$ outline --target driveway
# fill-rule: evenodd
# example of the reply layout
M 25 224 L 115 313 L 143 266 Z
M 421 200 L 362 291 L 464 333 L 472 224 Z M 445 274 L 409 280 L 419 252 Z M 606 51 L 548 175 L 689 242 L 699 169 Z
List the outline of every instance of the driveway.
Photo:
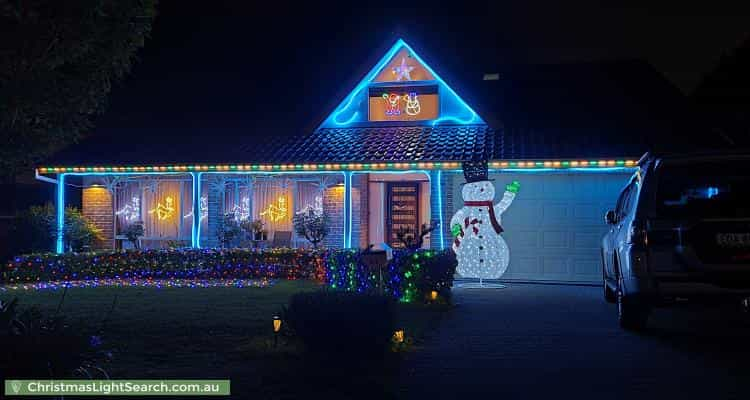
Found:
M 713 399 L 750 398 L 750 319 L 734 310 L 716 309 L 662 309 L 652 314 L 647 333 L 639 334 L 623 331 L 617 326 L 615 306 L 604 302 L 599 287 L 554 285 L 508 284 L 506 289 L 458 289 L 454 290 L 456 307 L 444 320 L 434 337 L 428 339 L 424 349 L 411 355 L 402 374 L 401 398 L 470 399 L 473 394 L 495 399 L 575 398 L 626 399 Z

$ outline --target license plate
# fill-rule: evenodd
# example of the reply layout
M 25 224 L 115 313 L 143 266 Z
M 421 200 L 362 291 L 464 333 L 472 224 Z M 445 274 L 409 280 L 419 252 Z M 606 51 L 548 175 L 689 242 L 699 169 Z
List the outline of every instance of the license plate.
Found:
M 715 235 L 716 243 L 719 246 L 725 248 L 750 248 L 750 232 L 745 232 L 741 233 L 718 233 Z

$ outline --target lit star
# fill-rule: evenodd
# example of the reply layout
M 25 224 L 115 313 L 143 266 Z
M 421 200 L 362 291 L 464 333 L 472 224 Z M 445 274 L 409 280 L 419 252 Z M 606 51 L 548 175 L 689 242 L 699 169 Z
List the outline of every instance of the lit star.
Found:
M 393 73 L 397 75 L 396 78 L 397 81 L 401 81 L 403 77 L 406 81 L 411 81 L 410 72 L 416 68 L 407 64 L 403 56 L 400 66 L 393 67 Z

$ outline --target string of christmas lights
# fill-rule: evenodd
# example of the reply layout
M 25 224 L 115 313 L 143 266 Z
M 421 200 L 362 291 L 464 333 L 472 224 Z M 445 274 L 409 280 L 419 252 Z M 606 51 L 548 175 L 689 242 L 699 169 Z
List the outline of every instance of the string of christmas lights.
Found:
M 198 279 L 167 279 L 163 280 L 143 279 L 96 279 L 94 280 L 82 280 L 51 282 L 46 282 L 15 284 L 0 286 L 0 291 L 23 290 L 57 290 L 67 288 L 123 287 L 166 288 L 202 288 L 225 287 L 248 288 L 260 288 L 271 287 L 277 281 L 266 279 L 216 279 L 212 280 Z

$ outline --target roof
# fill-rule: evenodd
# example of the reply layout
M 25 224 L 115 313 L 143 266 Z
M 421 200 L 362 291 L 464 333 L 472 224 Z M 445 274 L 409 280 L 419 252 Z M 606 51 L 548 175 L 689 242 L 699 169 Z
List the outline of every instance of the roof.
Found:
M 467 90 L 473 94 L 472 105 L 485 120 L 496 129 L 494 156 L 499 159 L 565 158 L 590 157 L 637 157 L 648 151 L 667 149 L 674 151 L 685 151 L 717 146 L 719 141 L 707 134 L 689 100 L 659 72 L 646 62 L 638 60 L 617 60 L 609 61 L 560 64 L 505 66 L 497 69 L 500 79 L 484 81 L 481 76 L 466 81 L 469 86 Z
M 410 126 L 342 128 L 323 128 L 310 135 L 301 137 L 278 149 L 270 161 L 283 163 L 300 162 L 347 162 L 351 161 L 368 162 L 443 161 L 459 161 L 478 158 L 491 158 L 494 138 L 492 130 L 487 125 L 440 125 L 435 127 L 425 126 Z

